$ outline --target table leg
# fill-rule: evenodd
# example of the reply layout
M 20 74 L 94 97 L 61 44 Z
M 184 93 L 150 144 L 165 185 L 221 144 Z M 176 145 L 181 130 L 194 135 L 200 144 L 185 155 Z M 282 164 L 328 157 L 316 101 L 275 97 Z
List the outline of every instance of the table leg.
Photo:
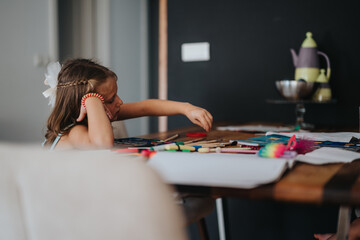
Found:
M 340 206 L 339 211 L 338 222 L 337 231 L 337 235 L 336 240 L 346 240 L 348 239 L 348 235 L 350 223 L 351 213 L 351 207 L 347 206 Z
M 309 130 L 314 128 L 314 125 L 309 123 L 305 123 L 304 120 L 304 116 L 306 111 L 304 103 L 299 103 L 297 104 L 296 105 L 296 111 L 295 109 L 296 117 L 296 127 L 298 126 L 302 129 Z
M 222 240 L 226 240 L 225 224 L 224 215 L 223 203 L 222 198 L 218 198 L 217 200 L 216 198 L 216 203 L 217 217 L 218 223 L 219 235 L 219 239 Z
M 296 125 L 302 127 L 302 126 L 304 122 L 304 115 L 306 111 L 303 103 L 300 103 L 296 104 L 296 110 L 295 108 L 296 118 Z

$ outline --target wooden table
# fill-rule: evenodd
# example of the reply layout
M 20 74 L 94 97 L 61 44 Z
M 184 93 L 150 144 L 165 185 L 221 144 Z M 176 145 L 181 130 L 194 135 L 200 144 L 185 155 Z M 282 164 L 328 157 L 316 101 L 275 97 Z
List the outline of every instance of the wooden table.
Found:
M 306 203 L 319 205 L 328 204 L 332 204 L 340 206 L 338 224 L 338 235 L 337 239 L 346 239 L 347 234 L 350 221 L 351 207 L 360 206 L 360 159 L 351 163 L 341 164 L 313 165 L 302 163 L 296 163 L 292 169 L 287 171 L 279 181 L 275 183 L 265 185 L 251 189 L 226 188 L 218 187 L 190 186 L 180 185 L 176 186 L 179 191 L 201 196 L 210 196 L 218 198 L 235 197 L 241 198 L 278 201 L 300 203 Z M 255 134 L 251 133 L 212 130 L 206 137 L 207 140 L 220 139 L 227 141 L 231 139 L 243 139 L 255 137 Z M 141 136 L 145 138 L 165 139 L 175 134 L 181 134 L 175 141 L 185 141 L 193 139 L 185 136 L 186 132 L 203 131 L 197 127 L 188 127 L 186 128 L 178 129 L 161 133 L 157 133 Z

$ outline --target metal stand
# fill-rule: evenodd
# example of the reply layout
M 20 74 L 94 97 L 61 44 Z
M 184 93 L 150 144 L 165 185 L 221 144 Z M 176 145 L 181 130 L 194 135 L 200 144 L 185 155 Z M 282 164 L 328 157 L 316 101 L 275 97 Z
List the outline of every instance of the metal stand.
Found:
M 219 198 L 217 199 L 216 200 L 217 217 L 218 221 L 219 237 L 220 240 L 226 240 L 225 223 L 224 216 L 223 205 L 222 198 Z
M 324 102 L 315 101 L 309 100 L 265 100 L 269 103 L 276 104 L 295 104 L 296 125 L 297 127 L 298 125 L 301 129 L 305 129 L 309 130 L 314 128 L 314 125 L 309 123 L 305 123 L 304 120 L 304 116 L 306 112 L 305 105 L 306 104 L 325 104 L 336 103 L 336 100 L 332 100 Z
M 306 111 L 304 103 L 298 103 L 297 102 L 295 111 L 296 117 L 296 126 L 298 126 L 302 129 L 313 129 L 314 127 L 314 125 L 309 123 L 305 123 L 304 120 L 304 116 Z
M 339 211 L 338 222 L 337 231 L 336 240 L 346 240 L 348 239 L 348 235 L 350 224 L 351 211 L 351 207 L 347 206 L 340 206 Z

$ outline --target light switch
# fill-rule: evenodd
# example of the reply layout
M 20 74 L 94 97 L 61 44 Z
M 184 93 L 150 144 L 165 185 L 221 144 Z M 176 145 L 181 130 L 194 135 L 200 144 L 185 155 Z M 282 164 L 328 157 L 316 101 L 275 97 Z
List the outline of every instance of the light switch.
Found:
M 210 59 L 210 44 L 207 42 L 200 42 L 196 43 L 185 43 L 181 45 L 181 58 L 183 62 L 200 61 L 209 61 Z

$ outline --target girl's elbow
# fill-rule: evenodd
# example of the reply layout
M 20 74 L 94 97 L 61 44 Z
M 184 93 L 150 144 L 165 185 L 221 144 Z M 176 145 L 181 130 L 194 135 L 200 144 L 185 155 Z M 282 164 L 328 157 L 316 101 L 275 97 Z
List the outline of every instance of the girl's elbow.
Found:
M 100 148 L 109 149 L 113 148 L 114 144 L 113 139 L 110 143 L 110 141 L 105 143 L 101 146 L 102 147 Z
M 97 148 L 105 149 L 109 149 L 113 147 L 114 146 L 114 142 L 113 138 L 97 138 L 93 143 L 93 145 Z

